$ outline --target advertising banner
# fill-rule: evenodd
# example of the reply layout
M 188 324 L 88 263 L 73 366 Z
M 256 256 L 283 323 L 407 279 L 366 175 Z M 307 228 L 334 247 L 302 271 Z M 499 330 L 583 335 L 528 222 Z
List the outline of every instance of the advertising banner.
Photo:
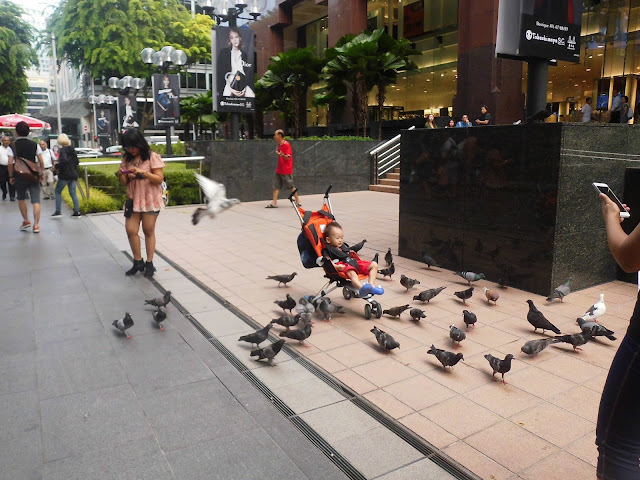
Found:
M 215 52 L 213 64 L 215 83 L 213 103 L 213 111 L 225 112 L 250 113 L 255 110 L 254 76 L 255 67 L 254 62 L 254 32 L 248 28 L 224 27 L 216 26 L 212 42 L 212 52 Z
M 101 106 L 104 107 L 97 110 L 97 118 L 96 122 L 97 128 L 97 136 L 103 138 L 109 138 L 111 135 L 111 110 L 107 107 Z
M 180 82 L 178 74 L 152 74 L 152 87 L 154 98 L 154 124 L 157 126 L 166 126 L 178 125 L 180 122 Z
M 119 130 L 122 131 L 129 128 L 135 128 L 139 127 L 139 123 L 137 121 L 137 101 L 135 95 L 119 95 L 117 104 L 118 110 L 118 116 Z

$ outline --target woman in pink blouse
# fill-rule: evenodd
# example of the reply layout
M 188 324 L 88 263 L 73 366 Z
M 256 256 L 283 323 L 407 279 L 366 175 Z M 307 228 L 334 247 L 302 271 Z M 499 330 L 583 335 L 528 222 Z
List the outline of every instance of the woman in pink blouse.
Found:
M 155 249 L 155 226 L 159 213 L 164 207 L 161 185 L 164 179 L 163 169 L 165 165 L 159 154 L 151 151 L 149 145 L 141 132 L 135 129 L 129 129 L 123 133 L 121 143 L 125 152 L 121 165 L 116 174 L 122 184 L 127 186 L 127 200 L 125 204 L 125 226 L 134 259 L 133 266 L 125 275 L 133 275 L 139 271 L 144 273 L 145 277 L 152 277 L 155 271 L 153 260 Z M 139 235 L 140 223 L 144 232 L 147 261 L 143 262 Z

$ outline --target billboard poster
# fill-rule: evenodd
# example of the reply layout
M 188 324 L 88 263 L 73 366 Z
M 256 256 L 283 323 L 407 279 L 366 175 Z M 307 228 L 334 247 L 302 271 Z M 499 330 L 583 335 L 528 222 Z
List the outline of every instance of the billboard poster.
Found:
M 212 42 L 212 50 L 215 54 L 213 64 L 215 82 L 214 99 L 214 111 L 225 112 L 252 113 L 255 108 L 254 77 L 255 66 L 254 61 L 254 32 L 248 28 L 224 27 L 216 26 Z
M 98 109 L 97 114 L 97 118 L 96 122 L 97 128 L 97 136 L 103 138 L 107 138 L 111 136 L 111 109 L 102 107 Z
M 118 116 L 119 130 L 122 131 L 129 128 L 135 128 L 139 127 L 139 123 L 137 121 L 137 100 L 135 95 L 119 95 L 117 104 L 118 110 Z
M 410 38 L 424 33 L 424 0 L 419 0 L 419 1 L 403 6 L 404 18 L 404 38 Z
M 179 102 L 180 90 L 179 74 L 152 74 L 152 87 L 154 99 L 154 124 L 157 126 L 167 126 L 178 125 L 180 122 L 180 106 Z

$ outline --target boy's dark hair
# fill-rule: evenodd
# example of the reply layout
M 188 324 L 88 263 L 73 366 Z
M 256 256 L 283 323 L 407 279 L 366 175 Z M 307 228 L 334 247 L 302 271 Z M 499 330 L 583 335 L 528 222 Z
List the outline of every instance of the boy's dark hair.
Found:
M 133 161 L 134 158 L 125 150 L 129 147 L 134 147 L 139 149 L 142 162 L 150 158 L 150 148 L 148 143 L 141 132 L 136 129 L 128 129 L 121 135 L 121 144 L 125 152 L 124 157 L 127 162 Z
M 332 230 L 335 229 L 341 229 L 342 231 L 342 228 L 340 224 L 334 221 L 330 223 L 325 227 L 324 234 L 325 237 L 329 236 Z
M 22 121 L 16 124 L 15 128 L 16 132 L 19 136 L 24 137 L 28 136 L 30 129 L 29 125 L 26 122 Z

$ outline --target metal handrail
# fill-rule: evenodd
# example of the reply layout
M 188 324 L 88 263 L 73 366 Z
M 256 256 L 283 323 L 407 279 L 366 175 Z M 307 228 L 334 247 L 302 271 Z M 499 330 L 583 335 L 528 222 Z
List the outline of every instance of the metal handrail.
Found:
M 369 152 L 374 158 L 374 173 L 373 178 L 374 184 L 378 184 L 380 177 L 395 168 L 400 162 L 400 144 L 401 134 L 398 134 L 391 139 L 375 148 Z M 412 126 L 407 130 L 413 130 L 416 126 Z

